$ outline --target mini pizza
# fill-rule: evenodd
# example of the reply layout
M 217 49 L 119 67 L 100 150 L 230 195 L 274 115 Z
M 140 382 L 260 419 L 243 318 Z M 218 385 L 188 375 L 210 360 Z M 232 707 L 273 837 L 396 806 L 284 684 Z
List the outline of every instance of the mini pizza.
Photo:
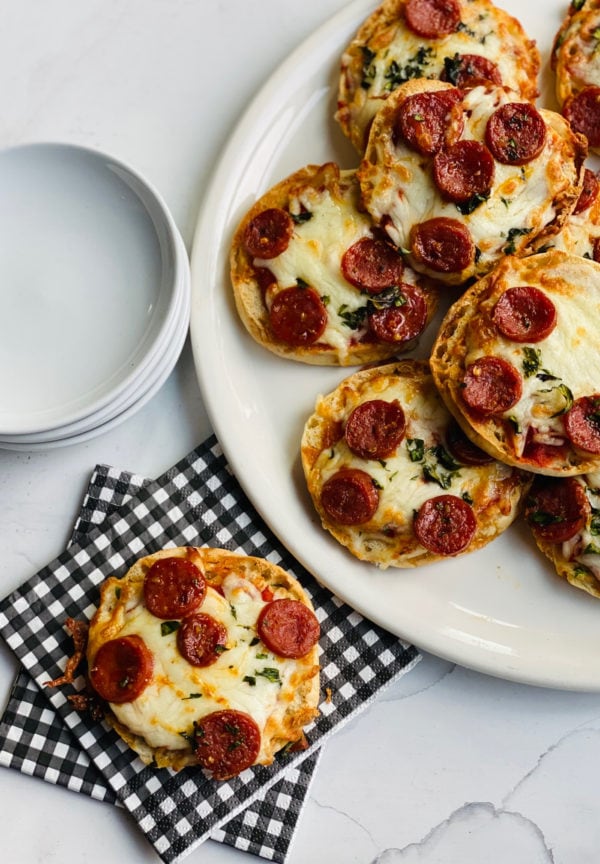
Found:
M 324 528 L 356 557 L 383 567 L 410 568 L 471 552 L 491 542 L 511 524 L 518 512 L 521 499 L 529 486 L 531 475 L 498 462 L 472 444 L 457 425 L 439 397 L 426 361 L 405 360 L 354 373 L 332 392 L 318 400 L 314 412 L 305 425 L 300 452 L 308 489 Z
M 220 549 L 185 547 L 156 552 L 137 561 L 121 579 L 109 577 L 101 587 L 101 602 L 90 624 L 87 653 L 90 685 L 106 705 L 106 720 L 145 763 L 177 770 L 189 765 L 200 765 L 217 781 L 233 776 L 254 764 L 268 765 L 280 749 L 302 744 L 304 727 L 316 716 L 319 693 L 318 640 L 320 627 L 307 595 L 296 580 L 279 567 L 263 559 L 239 555 Z
M 485 274 L 506 254 L 523 254 L 533 241 L 556 234 L 580 196 L 586 150 L 584 137 L 574 134 L 565 119 L 555 112 L 539 109 L 500 87 L 484 84 L 465 91 L 446 83 L 421 79 L 404 83 L 388 98 L 373 122 L 366 152 L 358 171 L 365 207 L 398 248 L 404 249 L 409 263 L 418 271 L 454 285 Z
M 550 238 L 539 241 L 533 244 L 533 251 L 540 252 L 555 249 L 594 260 L 600 263 L 600 186 L 597 175 L 590 169 L 586 168 L 584 174 L 583 188 L 575 208 L 565 221 L 559 233 Z
M 469 288 L 447 313 L 431 353 L 432 372 L 442 397 L 468 436 L 485 451 L 511 465 L 519 466 L 535 473 L 567 477 L 600 469 L 600 353 L 598 349 L 597 325 L 600 315 L 600 265 L 585 258 L 554 250 L 522 259 L 511 257 L 504 259 L 492 273 Z
M 600 3 L 595 0 L 580 0 L 572 3 L 554 41 L 551 57 L 551 64 L 554 71 L 556 95 L 561 111 L 576 131 L 586 136 L 590 149 L 600 153 L 600 32 Z
M 320 166 L 306 166 L 273 187 L 249 210 L 236 231 L 231 247 L 231 277 L 237 309 L 246 329 L 259 344 L 281 357 L 312 364 L 344 366 L 384 360 L 413 348 L 430 321 L 438 304 L 440 284 L 420 275 L 407 266 L 399 250 L 375 226 L 360 202 L 360 192 L 355 171 L 341 171 L 333 162 Z
M 595 597 L 600 599 L 600 472 L 575 477 L 551 478 L 538 475 L 526 500 L 525 515 L 538 547 L 552 562 L 557 573 L 575 587 L 585 591 Z
M 386 98 L 401 84 L 416 78 L 431 78 L 444 80 L 462 88 L 487 80 L 514 90 L 522 99 L 533 100 L 538 96 L 537 81 L 540 65 L 540 55 L 535 43 L 527 37 L 518 21 L 487 0 L 385 0 L 362 25 L 342 56 L 336 120 L 360 153 L 364 152 L 371 122 Z

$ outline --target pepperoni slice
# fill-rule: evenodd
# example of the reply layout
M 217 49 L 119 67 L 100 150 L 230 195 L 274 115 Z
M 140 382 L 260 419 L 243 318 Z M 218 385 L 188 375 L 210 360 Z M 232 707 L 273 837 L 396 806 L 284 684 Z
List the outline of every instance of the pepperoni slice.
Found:
M 341 469 L 324 483 L 321 493 L 321 503 L 328 516 L 337 523 L 348 525 L 355 525 L 365 523 L 372 518 L 378 506 L 379 500 L 379 495 L 371 477 L 365 472 L 359 469 L 348 468 Z
M 243 237 L 243 243 L 248 254 L 255 258 L 270 259 L 279 255 L 287 249 L 294 227 L 293 221 L 288 212 L 280 208 L 269 208 L 256 215 L 246 227 Z
M 433 159 L 433 176 L 437 187 L 445 198 L 455 203 L 465 203 L 475 196 L 484 194 L 490 190 L 494 179 L 495 165 L 494 158 L 486 146 L 472 139 L 465 139 L 457 142 L 451 146 L 438 152 Z
M 277 281 L 275 276 L 270 269 L 263 267 L 254 267 L 254 276 L 264 298 L 265 295 L 268 289 L 275 285 Z
M 414 150 L 424 155 L 433 155 L 445 145 L 454 143 L 461 135 L 464 125 L 462 113 L 462 94 L 456 89 L 428 91 L 411 95 L 403 101 L 397 110 L 394 122 L 394 139 L 396 144 L 401 139 Z
M 536 535 L 541 539 L 551 543 L 561 543 L 570 539 L 583 529 L 586 523 L 591 507 L 583 485 L 574 478 L 561 478 L 555 479 L 546 478 L 536 482 L 525 504 L 525 518 Z
M 489 355 L 481 357 L 467 367 L 463 382 L 462 395 L 463 400 L 468 407 L 481 414 L 489 416 L 502 414 L 516 404 L 522 395 L 522 382 L 521 375 L 515 367 L 503 358 Z
M 592 247 L 592 256 L 594 261 L 600 263 L 600 238 L 596 238 L 593 242 Z
M 292 346 L 300 347 L 314 344 L 325 331 L 328 319 L 326 307 L 316 291 L 309 287 L 294 286 L 282 290 L 275 295 L 270 308 L 270 321 L 273 334 L 279 341 Z
M 461 498 L 450 494 L 439 496 L 429 499 L 420 507 L 413 524 L 415 534 L 420 544 L 433 553 L 446 556 L 456 555 L 465 549 L 470 543 L 476 531 L 477 525 L 472 508 Z
M 404 268 L 403 260 L 399 251 L 384 240 L 364 237 L 352 245 L 344 254 L 341 261 L 341 269 L 346 280 L 359 289 L 376 294 L 388 288 L 398 285 L 401 281 Z
M 181 618 L 193 612 L 203 602 L 206 592 L 206 583 L 203 575 L 194 563 L 184 558 L 169 557 L 156 560 L 146 574 L 144 584 L 144 598 L 147 609 L 158 618 L 165 619 Z
M 569 122 L 573 130 L 586 136 L 590 147 L 600 147 L 600 86 L 587 86 L 576 95 L 568 100 L 563 106 L 562 113 Z
M 362 403 L 355 408 L 348 417 L 345 430 L 345 437 L 348 447 L 355 455 L 365 459 L 385 459 L 394 454 L 405 433 L 405 417 L 403 409 L 397 400 L 390 402 L 379 399 L 374 399 Z
M 600 456 L 600 393 L 576 399 L 572 407 L 564 416 L 565 429 L 568 437 L 574 446 L 589 453 Z
M 300 658 L 306 655 L 317 643 L 320 635 L 320 625 L 314 613 L 300 601 L 287 598 L 274 600 L 262 608 L 257 621 L 257 634 L 271 652 L 279 656 L 287 658 Z
M 412 233 L 412 252 L 417 260 L 436 272 L 447 273 L 457 273 L 468 267 L 474 259 L 475 247 L 468 228 L 457 220 L 446 217 L 436 217 L 414 226 Z
M 453 457 L 465 465 L 476 466 L 480 466 L 488 464 L 495 460 L 482 450 L 469 439 L 456 421 L 453 421 L 447 429 L 445 438 L 447 447 Z
M 177 632 L 177 644 L 180 654 L 192 665 L 198 667 L 206 667 L 215 662 L 226 645 L 227 639 L 227 631 L 224 625 L 208 614 L 200 612 L 184 618 Z
M 485 141 L 495 159 L 504 164 L 523 165 L 531 161 L 539 155 L 544 147 L 546 139 L 546 128 L 543 118 L 536 108 L 531 103 L 508 103 L 497 109 L 490 117 L 486 125 Z
M 589 208 L 597 197 L 600 186 L 596 174 L 588 168 L 585 168 L 582 189 L 579 198 L 573 211 L 573 216 L 581 213 Z
M 101 698 L 109 702 L 119 704 L 133 701 L 138 698 L 150 682 L 153 674 L 153 656 L 143 640 L 140 636 L 133 634 L 111 640 L 103 644 L 97 652 L 89 673 L 91 684 Z
M 520 343 L 543 341 L 556 327 L 557 317 L 556 307 L 550 298 L 541 290 L 533 286 L 519 286 L 507 289 L 501 296 L 494 307 L 492 318 L 500 333 L 508 339 Z
M 457 54 L 452 58 L 448 57 L 444 58 L 444 69 L 440 75 L 440 79 L 462 89 L 467 89 L 475 87 L 483 82 L 488 81 L 498 86 L 503 84 L 501 73 L 497 65 L 487 58 L 480 55 L 470 54 Z
M 405 7 L 405 16 L 408 27 L 417 35 L 428 38 L 438 38 L 456 31 L 460 22 L 460 8 L 458 0 L 407 0 Z
M 428 304 L 424 293 L 419 287 L 403 283 L 399 287 L 399 294 L 396 305 L 389 306 L 369 312 L 368 317 L 369 328 L 380 342 L 404 344 L 414 339 L 422 333 L 427 323 L 428 311 Z
M 211 772 L 214 779 L 225 780 L 238 774 L 255 763 L 260 751 L 261 741 L 260 729 L 252 717 L 247 713 L 231 709 L 209 713 L 196 722 L 194 729 L 194 751 L 195 757 L 200 765 Z

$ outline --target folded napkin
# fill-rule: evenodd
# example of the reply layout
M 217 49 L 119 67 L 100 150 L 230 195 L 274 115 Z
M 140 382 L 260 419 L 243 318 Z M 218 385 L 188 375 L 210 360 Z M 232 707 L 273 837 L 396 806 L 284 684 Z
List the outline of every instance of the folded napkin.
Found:
M 230 842 L 227 835 L 234 837 L 236 846 L 282 861 L 275 839 L 272 849 L 260 850 L 266 835 L 253 833 L 265 805 L 285 827 L 290 796 L 286 783 L 304 782 L 305 789 L 319 748 L 333 732 L 372 701 L 383 687 L 413 666 L 418 658 L 417 650 L 365 620 L 321 586 L 289 555 L 262 521 L 234 479 L 214 436 L 167 472 L 160 480 L 141 484 L 132 498 L 95 526 L 84 512 L 74 541 L 65 552 L 0 603 L 0 633 L 39 687 L 45 705 L 42 725 L 29 725 L 30 742 L 39 754 L 29 772 L 38 774 L 105 799 L 120 802 L 130 813 L 164 862 L 176 862 L 210 836 Z M 43 688 L 43 682 L 62 673 L 71 645 L 63 626 L 66 617 L 91 617 L 98 602 L 98 586 L 108 575 L 123 573 L 137 558 L 161 548 L 188 544 L 216 546 L 264 557 L 288 570 L 301 581 L 310 596 L 321 624 L 321 713 L 308 729 L 309 750 L 277 759 L 272 766 L 257 766 L 222 784 L 209 780 L 201 770 L 189 768 L 177 773 L 149 768 L 108 727 L 72 710 L 63 688 Z M 7 712 L 8 734 L 2 748 L 10 747 L 11 733 L 34 703 L 40 711 L 39 694 L 30 698 L 31 685 L 19 679 Z M 93 509 L 107 509 L 111 499 L 128 493 L 128 484 L 111 477 L 110 468 L 98 471 L 96 481 L 101 487 Z M 65 731 L 52 725 L 52 709 L 69 731 L 68 743 L 56 741 Z M 51 763 L 54 757 L 63 758 L 69 753 L 66 777 Z M 97 771 L 88 763 L 81 764 L 78 749 L 82 748 Z M 83 678 L 78 678 L 75 686 L 83 688 Z

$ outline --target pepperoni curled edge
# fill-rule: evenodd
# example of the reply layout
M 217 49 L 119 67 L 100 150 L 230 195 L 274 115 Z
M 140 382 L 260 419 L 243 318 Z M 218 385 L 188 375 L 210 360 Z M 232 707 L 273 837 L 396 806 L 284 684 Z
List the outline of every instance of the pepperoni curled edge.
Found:
M 426 91 L 408 96 L 397 109 L 394 122 L 394 143 L 402 140 L 412 149 L 424 155 L 433 155 L 443 147 L 450 145 L 459 139 L 464 127 L 464 121 L 462 113 L 462 93 L 457 89 L 447 89 L 436 91 Z
M 564 423 L 566 432 L 569 439 L 574 446 L 588 453 L 600 456 L 600 393 L 576 399 L 569 411 L 564 415 Z
M 590 168 L 585 168 L 582 189 L 572 215 L 576 215 L 581 213 L 588 209 L 593 203 L 597 197 L 600 190 L 600 185 L 596 174 Z
M 206 582 L 202 573 L 194 563 L 184 558 L 166 557 L 155 561 L 146 574 L 144 582 L 144 598 L 147 609 L 158 618 L 165 619 L 181 618 L 194 612 L 203 602 L 206 592 Z
M 346 525 L 355 525 L 367 522 L 372 518 L 377 509 L 379 501 L 379 495 L 371 477 L 365 472 L 359 469 L 345 468 L 338 471 L 324 483 L 321 492 L 321 503 L 328 516 L 334 521 Z
M 520 343 L 543 341 L 554 330 L 557 320 L 556 307 L 550 298 L 542 291 L 534 286 L 518 286 L 507 289 L 501 296 L 494 307 L 492 315 L 493 321 L 501 334 L 510 340 Z
M 412 231 L 411 246 L 415 259 L 436 272 L 445 273 L 458 273 L 467 268 L 474 261 L 475 247 L 471 236 L 467 227 L 457 220 L 446 217 L 435 217 L 415 226 Z
M 489 192 L 493 183 L 495 170 L 495 164 L 493 156 L 485 145 L 471 139 L 459 140 L 453 145 L 438 152 L 433 159 L 433 175 L 435 183 L 443 197 L 455 203 L 465 203 L 475 196 L 481 196 Z
M 309 287 L 292 286 L 277 293 L 273 299 L 269 312 L 271 328 L 276 339 L 290 346 L 301 347 L 315 344 L 326 329 L 328 319 L 326 307 L 316 291 Z
M 386 306 L 369 311 L 368 316 L 369 329 L 379 341 L 394 344 L 403 344 L 417 338 L 423 331 L 427 323 L 428 311 L 427 300 L 423 291 L 418 287 L 403 282 L 399 287 L 398 298 L 392 305 Z
M 260 751 L 261 735 L 259 727 L 250 715 L 233 709 L 211 712 L 196 722 L 194 729 L 194 754 L 199 765 L 210 771 L 215 780 L 225 780 L 238 774 L 255 763 Z
M 536 481 L 525 503 L 525 518 L 537 537 L 549 543 L 560 543 L 569 540 L 583 529 L 591 510 L 591 506 L 586 494 L 584 486 L 574 478 L 545 478 Z
M 508 103 L 497 109 L 490 117 L 486 125 L 485 141 L 493 156 L 502 164 L 524 165 L 540 155 L 544 147 L 546 139 L 546 125 L 539 111 L 531 103 Z
M 438 555 L 449 556 L 455 555 L 465 550 L 475 535 L 477 524 L 472 508 L 463 499 L 453 495 L 442 495 L 427 500 L 423 503 L 414 519 L 414 531 L 419 543 L 428 550 Z
M 488 416 L 498 415 L 503 413 L 515 405 L 522 396 L 522 380 L 519 371 L 507 361 L 500 357 L 488 355 L 480 358 L 467 367 L 463 382 L 462 392 L 462 398 L 467 407 L 478 413 Z
M 410 30 L 420 36 L 428 38 L 439 38 L 456 31 L 460 23 L 460 7 L 457 0 L 407 0 L 405 7 L 405 14 L 406 22 Z
M 293 232 L 294 224 L 292 219 L 288 212 L 280 208 L 270 208 L 257 214 L 246 226 L 243 237 L 243 244 L 246 250 L 253 258 L 270 259 L 282 254 L 287 248 Z
M 96 654 L 89 673 L 90 681 L 94 689 L 102 699 L 117 704 L 133 701 L 140 696 L 152 679 L 153 671 L 153 656 L 141 637 L 135 634 L 131 634 L 108 641 L 101 646 Z
M 404 268 L 403 260 L 400 251 L 384 240 L 367 237 L 363 237 L 346 250 L 341 261 L 342 272 L 347 281 L 361 290 L 376 294 L 386 289 L 400 284 Z
M 385 459 L 394 454 L 405 433 L 405 417 L 403 409 L 397 400 L 390 402 L 380 399 L 374 399 L 362 403 L 353 409 L 347 421 L 345 429 L 345 437 L 348 447 L 355 455 L 365 459 Z
M 192 665 L 196 667 L 204 667 L 214 664 L 226 646 L 227 640 L 227 630 L 225 626 L 210 615 L 200 612 L 184 618 L 177 632 L 177 644 L 180 654 Z
M 574 130 L 586 136 L 590 147 L 600 147 L 600 86 L 588 86 L 583 89 L 564 104 L 562 112 Z
M 287 598 L 274 600 L 266 605 L 260 612 L 257 622 L 257 633 L 269 650 L 281 657 L 297 659 L 306 655 L 317 644 L 320 634 L 320 625 L 314 613 L 300 601 Z

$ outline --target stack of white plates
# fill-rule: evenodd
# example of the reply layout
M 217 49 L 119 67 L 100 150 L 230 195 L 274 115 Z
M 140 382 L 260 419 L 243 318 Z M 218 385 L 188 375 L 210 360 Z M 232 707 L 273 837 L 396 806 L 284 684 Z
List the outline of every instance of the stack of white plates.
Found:
M 188 331 L 190 304 L 190 278 L 187 252 L 169 211 L 156 191 L 134 171 L 107 155 L 72 145 L 45 143 L 16 147 L 0 152 L 0 448 L 16 450 L 42 449 L 84 441 L 116 426 L 144 405 L 164 383 L 178 359 Z

